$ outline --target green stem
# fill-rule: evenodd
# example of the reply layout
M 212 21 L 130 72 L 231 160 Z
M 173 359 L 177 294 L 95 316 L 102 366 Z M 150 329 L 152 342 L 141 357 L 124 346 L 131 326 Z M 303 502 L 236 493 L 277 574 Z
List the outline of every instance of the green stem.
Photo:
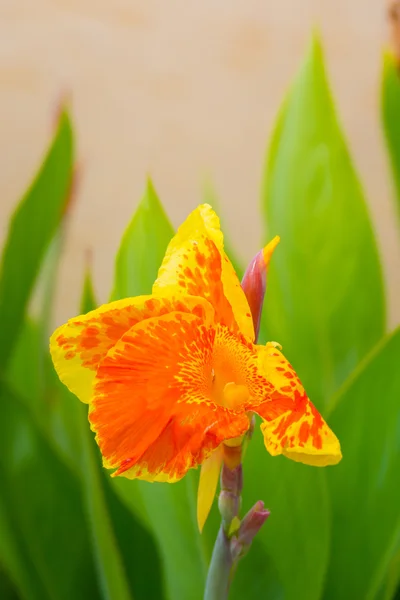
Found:
M 204 600 L 226 600 L 228 596 L 231 572 L 233 564 L 230 548 L 230 542 L 225 532 L 222 524 L 221 524 L 214 547 L 208 572 L 204 596 Z

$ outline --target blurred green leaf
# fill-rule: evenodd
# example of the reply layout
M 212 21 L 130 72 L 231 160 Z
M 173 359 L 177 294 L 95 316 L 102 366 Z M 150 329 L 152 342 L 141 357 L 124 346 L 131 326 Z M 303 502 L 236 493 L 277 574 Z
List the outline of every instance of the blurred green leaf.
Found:
M 120 248 L 117 254 L 115 266 L 115 278 L 112 299 L 116 299 L 150 293 L 167 246 L 172 237 L 174 232 L 155 191 L 152 182 L 148 180 L 145 193 L 134 215 L 123 236 Z
M 86 407 L 75 398 L 70 399 L 80 410 L 80 432 L 82 447 L 81 461 L 84 502 L 92 533 L 93 549 L 99 578 L 103 592 L 103 598 L 120 600 L 132 598 L 139 599 L 156 598 L 162 600 L 163 596 L 160 563 L 156 548 L 148 532 L 136 521 L 117 497 L 111 486 L 109 474 L 102 466 L 100 454 L 89 426 Z M 96 307 L 94 291 L 89 269 L 86 270 L 81 305 L 81 313 L 88 312 Z
M 196 516 L 196 503 L 197 499 L 196 474 L 189 472 L 181 482 L 172 484 L 143 482 L 136 480 L 132 481 L 121 478 L 115 478 L 113 482 L 117 491 L 123 489 L 122 495 L 127 503 L 128 493 L 131 498 L 129 505 L 134 514 L 142 518 L 144 523 L 148 523 L 157 542 L 159 547 L 165 575 L 165 588 L 167 597 L 171 600 L 178 598 L 200 598 L 203 592 L 207 570 L 212 548 L 206 536 L 201 536 L 198 530 Z
M 381 588 L 376 596 L 376 600 L 400 600 L 400 589 L 399 585 L 400 581 L 400 535 L 399 537 L 396 552 L 391 560 L 382 584 Z
M 82 416 L 81 423 L 82 455 L 82 465 L 83 475 L 82 479 L 84 500 L 93 538 L 93 550 L 97 571 L 103 594 L 103 598 L 111 600 L 115 598 L 123 600 L 130 600 L 132 597 L 117 542 L 115 538 L 110 517 L 105 499 L 102 483 L 102 474 L 98 463 L 88 422 L 86 417 L 87 407 L 81 405 Z
M 260 431 L 256 427 L 256 431 L 246 453 L 244 464 L 244 489 L 243 494 L 244 504 L 243 515 L 257 500 L 263 500 L 267 508 L 271 509 L 271 515 L 257 536 L 257 543 L 253 545 L 248 556 L 240 564 L 232 588 L 232 599 L 249 598 L 271 598 L 271 600 L 318 600 L 321 596 L 325 572 L 328 565 L 330 537 L 330 520 L 329 501 L 323 472 L 318 469 L 296 463 L 284 457 L 271 457 L 266 451 Z
M 314 38 L 310 51 L 283 107 L 273 136 L 266 167 L 263 198 L 269 238 L 278 233 L 282 240 L 275 253 L 270 268 L 262 337 L 279 341 L 299 374 L 312 400 L 321 408 L 358 363 L 383 335 L 385 326 L 385 307 L 381 270 L 374 237 L 362 191 L 347 150 L 337 119 L 325 72 L 320 44 Z
M 81 313 L 85 314 L 95 309 L 97 305 L 97 301 L 95 295 L 93 282 L 90 269 L 87 265 L 84 277 L 83 289 L 81 298 L 80 309 Z
M 2 483 L 2 504 L 12 536 L 13 543 L 18 552 L 18 560 L 22 561 L 23 567 L 20 572 L 23 578 L 20 589 L 28 600 L 96 598 L 99 594 L 88 539 L 88 533 L 82 508 L 78 481 L 60 460 L 37 427 L 27 409 L 17 396 L 3 383 L 0 389 L 0 475 Z M 14 570 L 13 575 L 19 574 Z
M 25 317 L 6 375 L 7 380 L 10 386 L 24 402 L 41 431 L 47 438 L 52 447 L 67 464 L 77 472 L 80 448 L 79 441 L 79 409 L 73 400 L 62 392 L 49 355 L 49 345 L 50 325 L 53 313 L 54 290 L 57 280 L 57 275 L 64 231 L 65 219 L 63 219 L 48 249 L 40 272 L 33 290 L 36 319 Z
M 23 323 L 24 312 L 36 277 L 48 246 L 53 237 L 65 210 L 72 183 L 73 153 L 73 140 L 71 124 L 67 112 L 62 112 L 54 139 L 42 166 L 37 176 L 26 194 L 18 206 L 11 220 L 8 236 L 3 252 L 0 279 L 0 327 L 2 334 L 2 342 L 0 346 L 0 371 L 4 371 L 11 356 Z
M 113 486 L 126 506 L 151 529 L 160 549 L 166 580 L 166 590 L 168 598 L 196 598 L 201 597 L 211 551 L 211 546 L 206 535 L 201 537 L 197 528 L 196 513 L 197 489 L 197 473 L 189 473 L 183 480 L 173 485 L 132 481 L 119 477 L 112 480 Z M 125 297 L 149 293 L 155 280 L 167 246 L 173 235 L 173 231 L 153 187 L 149 181 L 145 195 L 124 235 L 116 260 L 116 271 L 113 298 Z
M 399 117 L 400 111 L 400 71 L 394 56 L 387 52 L 386 51 L 383 58 L 382 92 L 381 105 L 382 119 L 394 180 L 396 189 L 398 213 L 400 217 L 400 121 Z
M 101 587 L 103 594 L 103 598 L 111 600 L 115 598 L 123 600 L 128 600 L 132 599 L 122 559 L 114 533 L 110 516 L 104 494 L 101 467 L 93 438 L 87 418 L 87 408 L 76 399 L 70 399 L 80 411 L 79 425 L 82 448 L 81 462 L 83 495 L 88 521 L 90 525 L 94 558 Z M 86 269 L 81 304 L 81 312 L 85 313 L 94 309 L 96 304 L 90 270 Z
M 17 591 L 14 587 L 12 582 L 7 573 L 2 569 L 2 565 L 0 563 L 0 598 L 3 600 L 19 600 L 19 597 Z
M 325 600 L 364 598 L 366 600 L 373 600 L 384 582 L 388 569 L 398 550 L 398 542 L 400 538 L 400 488 L 399 484 L 400 462 L 400 328 L 395 333 L 388 337 L 347 382 L 337 400 L 329 420 L 342 443 L 343 459 L 339 465 L 327 471 L 332 503 L 333 516 L 331 557 L 326 583 Z
M 16 532 L 13 528 L 12 523 L 6 509 L 4 498 L 0 494 L 0 559 L 1 569 L 8 577 L 8 581 L 12 580 L 21 598 L 28 598 L 31 592 L 33 598 L 37 598 L 39 590 L 43 590 L 37 578 L 37 574 L 30 568 L 25 566 L 26 556 L 23 556 L 24 552 L 21 548 L 21 541 L 17 539 Z M 3 591 L 0 586 L 0 598 L 3 598 Z

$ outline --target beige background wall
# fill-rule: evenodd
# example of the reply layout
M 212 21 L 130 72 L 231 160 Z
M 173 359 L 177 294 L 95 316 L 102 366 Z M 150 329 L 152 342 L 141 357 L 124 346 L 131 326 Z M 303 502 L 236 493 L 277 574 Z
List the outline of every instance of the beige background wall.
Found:
M 175 226 L 201 199 L 201 187 L 206 176 L 214 180 L 227 226 L 243 258 L 248 259 L 258 250 L 261 229 L 258 220 L 259 187 L 266 144 L 278 107 L 306 49 L 312 25 L 317 24 L 322 32 L 331 81 L 354 158 L 365 186 L 378 235 L 390 292 L 390 323 L 400 321 L 400 250 L 396 232 L 393 197 L 379 124 L 378 93 L 381 49 L 387 37 L 385 0 L 88 0 L 0 0 L 0 120 L 1 142 L 0 181 L 0 243 L 4 238 L 7 217 L 35 171 L 49 138 L 57 99 L 67 91 L 71 96 L 78 141 L 78 151 L 84 170 L 61 272 L 57 309 L 57 322 L 75 314 L 81 284 L 84 250 L 93 248 L 95 281 L 101 300 L 106 300 L 111 280 L 113 257 L 121 235 L 143 191 L 146 174 L 150 173 Z

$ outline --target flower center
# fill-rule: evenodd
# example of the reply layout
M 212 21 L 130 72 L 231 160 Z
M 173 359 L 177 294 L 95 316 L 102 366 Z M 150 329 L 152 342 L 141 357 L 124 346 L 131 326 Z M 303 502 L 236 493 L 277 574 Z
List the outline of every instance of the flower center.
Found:
M 219 326 L 214 344 L 212 360 L 212 387 L 211 392 L 212 400 L 216 403 L 232 410 L 236 410 L 245 405 L 249 398 L 249 392 L 246 383 L 246 364 L 249 351 L 241 341 L 225 327 Z

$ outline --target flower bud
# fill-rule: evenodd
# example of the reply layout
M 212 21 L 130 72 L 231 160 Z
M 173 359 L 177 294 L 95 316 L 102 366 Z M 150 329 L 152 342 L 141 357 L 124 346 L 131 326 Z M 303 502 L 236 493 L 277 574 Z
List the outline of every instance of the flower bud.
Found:
M 252 315 L 255 334 L 255 341 L 257 341 L 260 325 L 263 302 L 266 289 L 266 279 L 268 266 L 273 252 L 280 240 L 279 236 L 275 236 L 264 249 L 260 250 L 250 263 L 245 272 L 241 285 L 247 299 Z
M 219 495 L 218 502 L 218 506 L 222 519 L 226 523 L 231 523 L 234 518 L 238 515 L 240 507 L 240 497 L 230 492 L 222 490 Z
M 258 501 L 245 516 L 241 522 L 238 534 L 238 541 L 244 550 L 249 548 L 254 538 L 270 514 L 269 510 L 264 508 L 264 504 L 262 501 Z

